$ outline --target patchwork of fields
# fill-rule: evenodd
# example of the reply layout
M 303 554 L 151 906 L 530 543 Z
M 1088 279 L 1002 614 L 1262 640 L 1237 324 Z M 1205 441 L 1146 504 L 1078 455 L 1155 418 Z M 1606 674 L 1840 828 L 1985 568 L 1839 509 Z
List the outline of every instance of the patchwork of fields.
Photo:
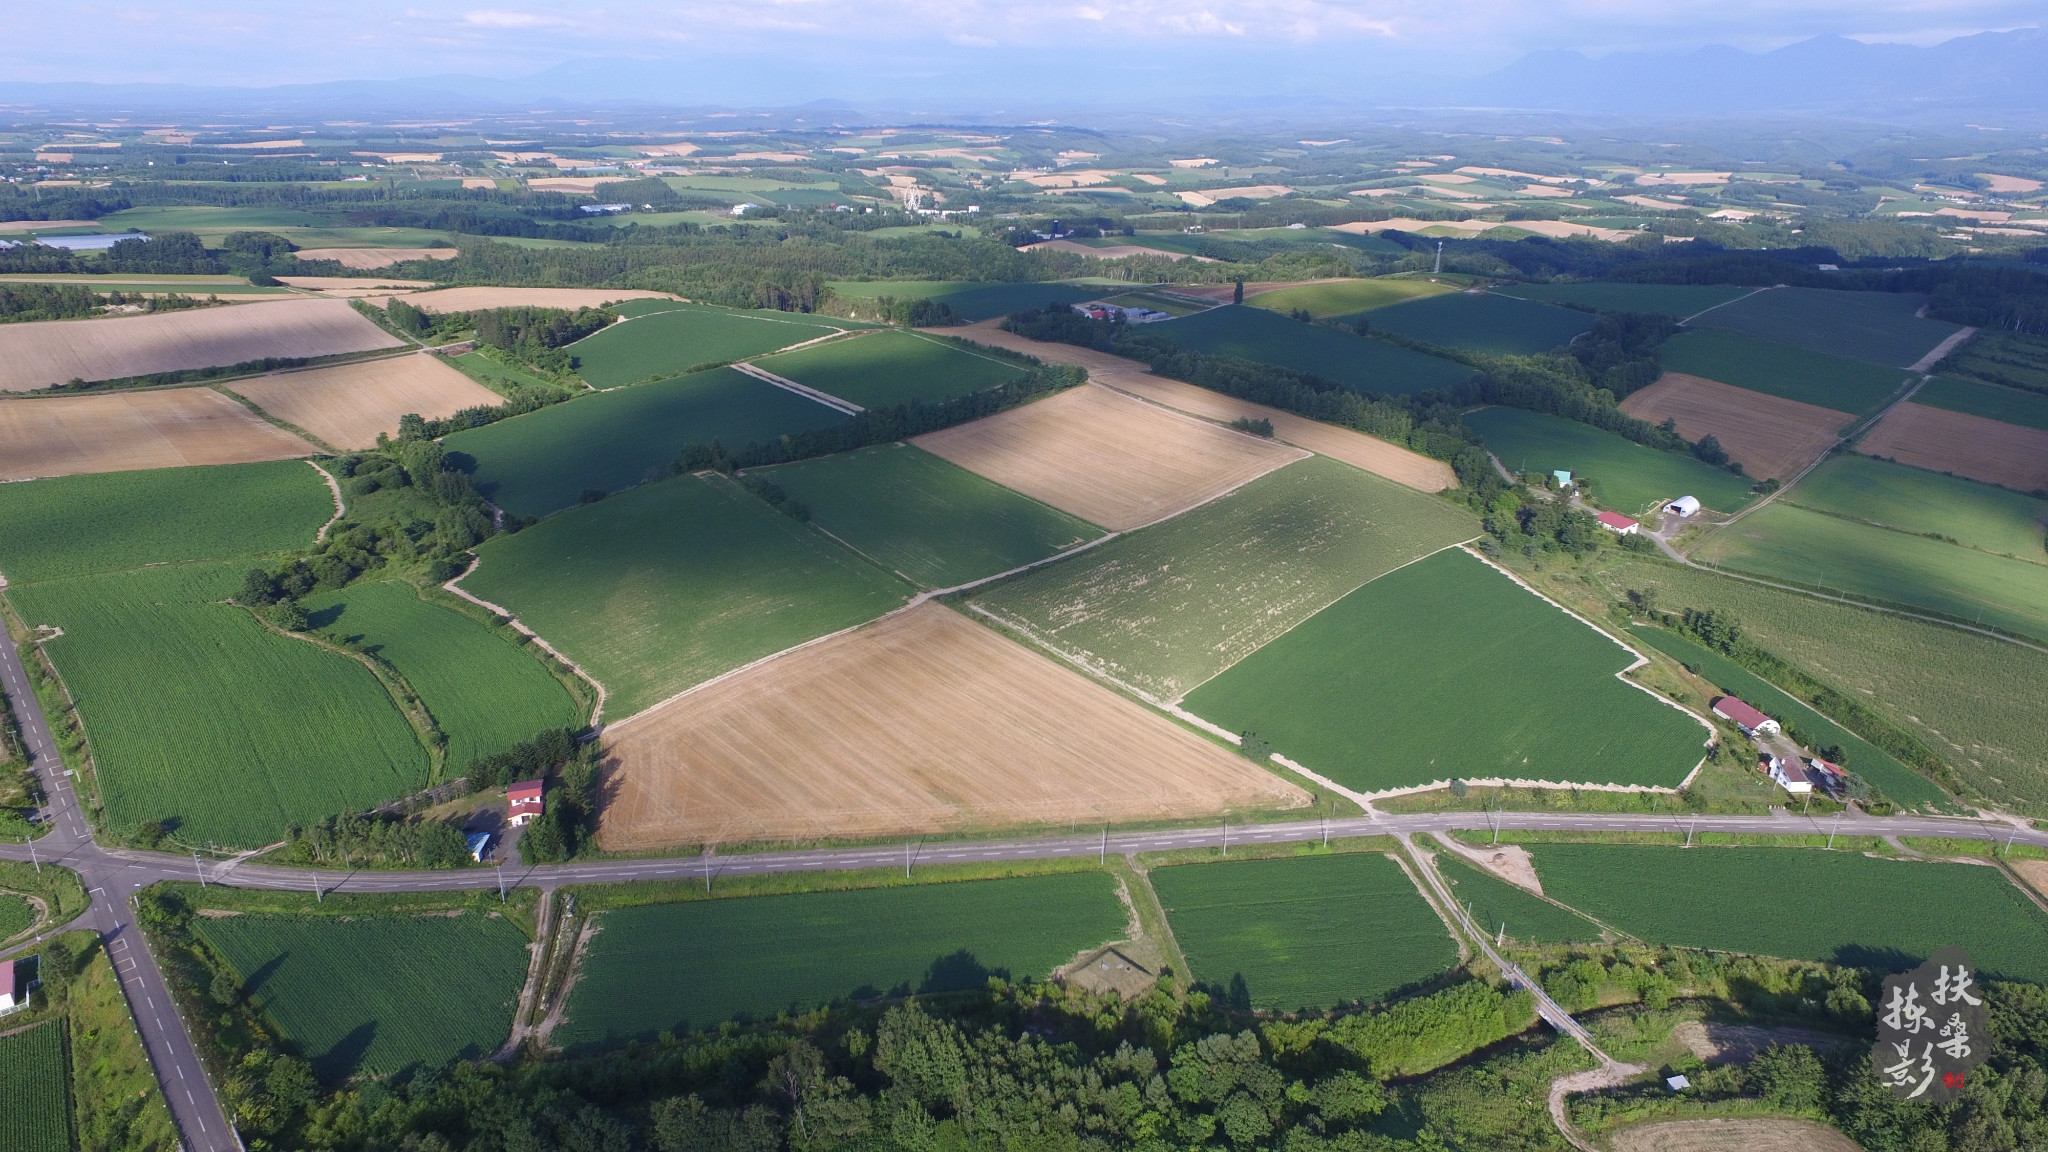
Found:
M 1436 854 L 1437 867 L 1456 901 L 1463 906 L 1476 926 L 1522 943 L 1598 943 L 1604 935 L 1598 925 L 1475 866 L 1450 851 Z
M 90 473 L 229 464 L 286 459 L 313 454 L 316 446 L 259 418 L 245 406 L 210 388 L 182 388 L 97 395 L 59 396 L 0 400 L 0 482 Z
M 437 289 L 405 296 L 407 303 L 431 314 L 514 307 L 528 307 L 572 310 L 620 301 L 639 300 L 674 302 L 674 298 L 664 293 L 631 289 L 470 286 Z
M 1459 950 L 1445 925 L 1399 864 L 1381 853 L 1354 853 L 1153 868 L 1149 876 L 1196 981 L 1225 994 L 1241 981 L 1251 1007 L 1282 1011 L 1376 1001 L 1399 989 L 1429 980 L 1458 963 Z
M 1782 287 L 1750 295 L 1698 317 L 1695 326 L 1735 332 L 1832 355 L 1898 368 L 1911 366 L 1961 327 L 1956 324 L 1915 316 L 1929 298 L 1915 294 Z
M 1227 306 L 1146 327 L 1145 334 L 1161 336 L 1192 351 L 1224 354 L 1272 364 L 1312 374 L 1368 395 L 1407 394 L 1452 388 L 1472 376 L 1472 369 L 1464 365 L 1325 326 L 1304 324 L 1265 309 L 1248 306 Z M 1376 325 L 1382 313 L 1374 313 L 1371 318 Z
M 1464 414 L 1463 419 L 1504 467 L 1517 474 L 1569 470 L 1575 478 L 1588 483 L 1601 506 L 1638 516 L 1662 503 L 1690 493 L 1707 507 L 1722 511 L 1738 511 L 1754 498 L 1749 480 L 1683 454 L 1658 450 L 1576 421 L 1507 407 L 1491 407 Z
M 69 1073 L 65 1052 L 62 1022 L 51 1022 L 8 1036 L 0 1036 L 0 1100 L 7 1102 L 0 1109 L 0 1150 L 7 1152 L 71 1152 Z
M 1934 378 L 1913 394 L 1913 403 L 1934 407 L 2034 429 L 2048 430 L 2048 395 L 1943 374 Z
M 91 382 L 175 371 L 227 366 L 272 357 L 307 358 L 396 347 L 404 343 L 355 312 L 346 301 L 291 298 L 233 307 L 207 308 L 128 317 L 7 324 L 0 327 L 0 392 L 46 388 L 76 378 Z
M 2048 563 L 2048 551 L 2044 551 L 2044 531 L 2048 531 L 2048 500 L 1988 485 L 1854 454 L 1841 454 L 1825 462 L 1780 500 L 1824 512 L 1892 528 L 1914 535 L 1943 537 L 1962 545 L 2039 564 Z
M 1681 332 L 1662 344 L 1659 354 L 1665 369 L 1821 408 L 1860 416 L 1876 412 L 1910 379 L 1904 371 L 1731 332 L 1701 328 Z
M 1716 285 L 1677 285 L 1592 282 L 1565 284 L 1519 284 L 1498 286 L 1488 291 L 1531 301 L 1589 307 L 1609 312 L 1661 314 L 1683 319 L 1743 297 L 1753 290 L 1744 287 Z
M 1384 307 L 1365 315 L 1374 329 L 1383 330 L 1436 346 L 1489 354 L 1530 354 L 1547 351 L 1567 344 L 1593 327 L 1596 318 L 1585 313 L 1490 293 L 1456 292 Z
M 885 408 L 913 402 L 939 402 L 1004 384 L 1022 375 L 1021 368 L 989 356 L 972 352 L 936 339 L 901 330 L 875 332 L 760 359 L 757 367 L 865 408 Z
M 807 318 L 784 315 L 773 316 L 661 300 L 619 310 L 629 317 L 568 346 L 579 361 L 578 374 L 592 386 L 603 389 L 684 374 L 704 367 L 745 359 L 841 331 L 840 324 L 812 322 Z
M 1089 948 L 1124 937 L 1126 918 L 1112 875 L 1093 871 L 993 880 L 646 905 L 605 911 L 554 1041 L 566 1049 L 610 1047 L 630 1039 L 707 1028 L 733 1018 L 763 1019 L 851 998 L 984 987 L 989 974 L 1040 978 Z
M 1285 314 L 1303 308 L 1317 319 L 1356 314 L 1410 300 L 1444 294 L 1455 290 L 1451 285 L 1416 279 L 1357 279 L 1333 281 L 1280 289 L 1246 297 L 1249 306 Z
M 885 296 L 900 301 L 928 299 L 945 304 L 970 324 L 1030 308 L 1043 307 L 1051 301 L 1066 305 L 1094 299 L 1113 289 L 1101 284 L 1076 284 L 1059 282 L 1015 283 L 903 281 L 829 282 L 829 286 L 838 296 L 873 301 Z

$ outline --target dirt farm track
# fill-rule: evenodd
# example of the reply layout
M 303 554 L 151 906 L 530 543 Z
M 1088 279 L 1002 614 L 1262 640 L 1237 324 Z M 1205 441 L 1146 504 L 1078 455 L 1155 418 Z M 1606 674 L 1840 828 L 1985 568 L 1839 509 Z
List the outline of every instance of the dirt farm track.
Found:
M 0 399 L 0 480 L 8 481 L 83 473 L 252 462 L 305 456 L 317 451 L 312 444 L 259 418 L 243 405 L 213 389 L 196 387 L 93 395 Z
M 682 844 L 914 834 L 1024 824 L 1148 820 L 1307 804 L 1308 794 L 1069 669 L 933 602 L 713 683 L 611 727 L 607 732 L 599 841 L 606 850 L 641 851 Z
M 374 446 L 378 433 L 397 435 L 399 416 L 411 412 L 433 420 L 467 408 L 498 405 L 503 398 L 468 378 L 434 353 L 419 353 L 275 374 L 232 382 L 224 387 L 262 408 L 268 415 L 296 426 L 339 450 Z
M 2048 488 L 2048 432 L 1909 402 L 1900 404 L 1855 445 L 1859 452 L 1938 472 L 1946 472 L 2026 492 Z
M 51 321 L 0 325 L 0 391 L 22 391 L 49 387 L 75 378 L 90 382 L 230 365 L 268 358 L 310 358 L 401 346 L 402 341 L 381 329 L 340 300 L 279 299 L 258 303 L 116 318 Z

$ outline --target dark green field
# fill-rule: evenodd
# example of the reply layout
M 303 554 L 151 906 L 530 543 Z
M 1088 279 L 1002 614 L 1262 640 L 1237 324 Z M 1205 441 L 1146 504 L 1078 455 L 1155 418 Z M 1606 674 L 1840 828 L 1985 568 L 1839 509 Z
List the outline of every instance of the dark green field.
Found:
M 985 390 L 1017 378 L 1023 370 L 1007 362 L 907 331 L 885 330 L 757 360 L 758 367 L 865 408 L 886 408 L 915 401 L 936 402 Z
M 1948 372 L 2020 389 L 2048 393 L 2048 337 L 2001 331 L 1981 331 L 1953 354 L 1944 366 Z
M 585 490 L 615 491 L 669 475 L 684 445 L 716 441 L 733 450 L 782 435 L 822 427 L 845 418 L 839 412 L 726 367 L 663 381 L 591 395 L 445 438 L 450 453 L 463 452 L 476 459 L 474 481 L 481 494 L 518 516 L 540 516 L 574 505 Z
M 775 483 L 809 508 L 816 524 L 885 567 L 926 588 L 953 587 L 1025 565 L 1104 534 L 1103 529 L 1003 487 L 913 446 L 897 443 L 748 473 Z
M 1707 378 L 1747 389 L 1856 415 L 1866 415 L 1881 408 L 1908 378 L 1903 371 L 1729 332 L 1699 329 L 1679 333 L 1663 345 L 1659 356 L 1666 370 Z
M 1915 316 L 1916 311 L 1927 303 L 1927 296 L 1907 293 L 1855 292 L 1810 288 L 1779 288 L 1746 297 L 1698 317 L 1695 326 L 1730 331 L 1833 355 L 1899 368 L 1910 366 L 1959 329 L 1960 325 Z
M 1473 371 L 1464 365 L 1325 326 L 1299 323 L 1275 312 L 1247 306 L 1228 306 L 1145 327 L 1144 333 L 1164 337 L 1189 350 L 1230 355 L 1277 365 L 1318 376 L 1368 395 L 1404 394 L 1450 388 L 1469 378 Z
M 1488 291 L 1528 300 L 1556 304 L 1571 304 L 1611 312 L 1662 314 L 1682 319 L 1718 305 L 1725 304 L 1750 292 L 1749 288 L 1717 285 L 1676 285 L 1591 282 L 1566 284 L 1518 284 L 1498 286 Z
M 1585 313 L 1500 295 L 1457 292 L 1391 305 L 1364 314 L 1374 328 L 1442 347 L 1487 354 L 1533 354 L 1566 345 L 1592 327 L 1596 318 Z
M 1042 307 L 1055 300 L 1064 306 L 1092 299 L 1116 289 L 1102 285 L 1080 285 L 1061 282 L 1011 283 L 908 281 L 868 281 L 864 282 L 831 282 L 828 286 L 838 295 L 852 299 L 873 300 L 885 296 L 901 301 L 929 299 L 944 303 L 965 321 L 978 322 L 1030 308 Z
M 1352 1001 L 1374 1002 L 1399 989 L 1430 979 L 1458 963 L 1458 949 L 1444 924 L 1400 866 L 1381 853 L 1359 852 L 1155 868 L 1149 876 L 1196 981 L 1227 995 L 1240 979 L 1252 1007 L 1282 1011 L 1325 1008 Z
M 69 1079 L 64 1042 L 64 1024 L 59 1020 L 9 1036 L 0 1036 L 0 1152 L 71 1152 Z M 12 958 L 1 963 L 14 964 Z
M 679 375 L 704 367 L 753 357 L 840 330 L 840 325 L 813 322 L 800 314 L 772 315 L 662 301 L 663 308 L 634 309 L 636 314 L 569 346 L 569 351 L 580 359 L 578 374 L 596 388 L 607 388 Z
M 1633 660 L 1618 644 L 1463 551 L 1446 551 L 1381 577 L 1305 621 L 1188 695 L 1182 707 L 1229 730 L 1256 732 L 1279 753 L 1356 791 L 1372 792 L 1451 779 L 1520 779 L 1676 787 L 1702 758 L 1707 734 L 1701 723 L 1615 676 Z
M 480 546 L 480 567 L 462 583 L 472 593 L 505 607 L 603 683 L 610 693 L 605 719 L 620 719 L 697 683 L 798 643 L 873 619 L 905 602 L 910 586 L 725 479 L 684 476 L 637 488 Z
M 2044 525 L 2048 525 L 2048 501 L 1986 484 L 1851 453 L 1841 453 L 1827 460 L 1781 499 L 1807 508 L 1885 526 L 1916 535 L 1944 537 L 1965 546 L 2034 562 L 2048 564 L 2048 551 L 2044 551 Z
M 135 567 L 145 564 L 284 551 L 309 546 L 316 531 L 334 514 L 333 497 L 318 473 L 301 460 L 250 464 L 107 473 L 0 484 L 0 572 L 12 583 Z
M 1485 933 L 1523 943 L 1570 943 L 1597 942 L 1603 937 L 1599 926 L 1590 921 L 1484 871 L 1447 851 L 1436 854 L 1438 867 L 1445 881 L 1451 886 L 1453 898 L 1465 907 L 1473 922 Z
M 1702 463 L 1689 455 L 1658 450 L 1573 420 L 1505 407 L 1492 407 L 1465 414 L 1464 421 L 1508 470 L 1518 473 L 1568 469 L 1580 480 L 1589 480 L 1595 497 L 1601 505 L 1635 517 L 1680 495 L 1695 495 L 1709 508 L 1735 512 L 1753 500 L 1750 480 Z
M 1934 378 L 1913 394 L 1913 402 L 2037 429 L 2048 429 L 2048 395 L 1946 375 Z
M 982 988 L 991 974 L 1041 978 L 1087 949 L 1124 937 L 1127 922 L 1112 875 L 1093 871 L 1006 879 L 642 905 L 604 912 L 555 1041 L 568 1049 L 607 1047 L 656 1034 L 706 1028 L 734 1018 L 763 1019 L 851 998 Z
M 1738 697 L 1791 727 L 1800 739 L 1819 747 L 1837 745 L 1845 751 L 1841 764 L 1877 787 L 1901 807 L 1911 810 L 1931 807 L 1945 812 L 1954 806 L 1937 785 L 1870 743 L 1722 655 L 1665 629 L 1638 625 L 1629 629 L 1633 640 L 1669 654 L 1724 693 Z
M 194 921 L 196 933 L 221 954 L 244 983 L 244 992 L 305 1055 L 323 1081 L 333 1084 L 359 1073 L 386 1075 L 488 1056 L 505 1041 L 528 964 L 527 936 L 502 917 L 467 910 L 459 915 L 338 917 L 250 914 Z
M 1820 961 L 1897 971 L 1916 966 L 1943 945 L 1962 945 L 1986 976 L 2038 981 L 2048 979 L 2048 917 L 2000 871 L 1982 866 L 1885 860 L 1853 852 L 1806 849 L 1566 844 L 1530 844 L 1545 892 L 1648 942 Z

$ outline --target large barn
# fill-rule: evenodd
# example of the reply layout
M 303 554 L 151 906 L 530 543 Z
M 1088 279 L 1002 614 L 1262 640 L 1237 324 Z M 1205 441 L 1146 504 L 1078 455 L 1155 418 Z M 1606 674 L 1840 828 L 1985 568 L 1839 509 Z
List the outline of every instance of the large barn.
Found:
M 1744 702 L 1734 697 L 1724 696 L 1715 699 L 1711 706 L 1714 713 L 1736 724 L 1743 734 L 1751 737 L 1776 734 L 1782 730 L 1780 724 Z

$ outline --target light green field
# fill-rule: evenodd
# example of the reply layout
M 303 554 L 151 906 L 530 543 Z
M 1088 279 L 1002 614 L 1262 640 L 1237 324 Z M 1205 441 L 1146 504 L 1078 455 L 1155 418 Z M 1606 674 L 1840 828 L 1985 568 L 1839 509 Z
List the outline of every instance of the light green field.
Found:
M 502 917 L 467 910 L 459 915 L 333 917 L 250 914 L 195 921 L 195 932 L 222 955 L 245 984 L 245 993 L 311 1061 L 320 1080 L 333 1085 L 359 1073 L 385 1075 L 489 1056 L 506 1040 L 528 964 L 527 936 Z
M 1409 394 L 1455 387 L 1473 375 L 1470 367 L 1378 340 L 1372 340 L 1326 326 L 1304 324 L 1265 309 L 1246 306 L 1224 306 L 1179 319 L 1147 326 L 1144 330 L 1193 351 L 1215 353 L 1268 363 L 1315 375 L 1368 395 Z
M 900 301 L 931 299 L 945 303 L 967 322 L 977 322 L 1029 308 L 1043 307 L 1052 300 L 1063 306 L 1096 298 L 1106 290 L 1103 285 L 1062 282 L 1004 283 L 961 281 L 833 281 L 827 285 L 837 295 L 851 299 L 872 300 L 887 296 Z
M 267 207 L 156 206 L 121 210 L 99 219 L 102 231 L 124 231 L 132 228 L 147 232 L 188 231 L 196 233 L 205 244 L 217 246 L 228 233 L 239 231 L 267 231 L 281 236 L 303 248 L 349 247 L 420 247 L 453 240 L 453 234 L 438 230 L 390 227 L 352 227 L 326 216 L 291 208 Z
M 1595 318 L 1585 313 L 1494 294 L 1457 292 L 1382 307 L 1365 315 L 1373 327 L 1434 345 L 1476 353 L 1526 355 L 1562 347 L 1592 328 Z
M 1105 534 L 1103 529 L 1020 494 L 912 446 L 896 443 L 748 473 L 772 481 L 808 507 L 815 523 L 866 556 L 925 588 L 955 587 L 1033 562 Z
M 476 758 L 500 752 L 549 728 L 580 727 L 587 718 L 568 692 L 534 656 L 509 640 L 508 636 L 454 610 L 422 600 L 410 584 L 388 581 L 355 585 L 336 593 L 317 593 L 301 601 L 313 626 L 333 639 L 351 641 L 396 668 L 415 691 L 447 739 L 447 762 L 452 776 Z
M 903 330 L 885 330 L 759 359 L 758 367 L 865 408 L 885 408 L 915 402 L 934 403 L 992 388 L 1020 377 L 1022 369 L 1008 362 Z
M 368 808 L 424 786 L 427 755 L 382 684 L 360 663 L 307 642 L 270 633 L 246 611 L 221 602 L 239 591 L 247 560 L 173 565 L 10 587 L 8 595 L 26 623 L 61 627 L 64 635 L 43 645 L 77 704 L 90 740 L 107 824 L 125 834 L 143 819 L 165 819 L 182 842 L 252 847 L 276 841 L 286 825 Z
M 1662 346 L 1659 357 L 1666 370 L 1702 377 L 1759 392 L 1856 415 L 1866 415 L 1880 409 L 1909 378 L 1903 371 L 1730 332 L 1698 329 L 1679 333 Z
M 1649 942 L 1826 962 L 1891 971 L 1910 969 L 1947 944 L 1964 946 L 1986 977 L 2039 981 L 2048 978 L 2048 917 L 1999 870 L 1979 866 L 1879 859 L 1854 852 L 1828 852 L 1812 849 L 1561 844 L 1530 845 L 1545 893 Z M 1731 899 L 1729 894 L 1750 891 L 1766 876 L 1797 877 L 1797 888 L 1825 897 L 1791 902 Z
M 1504 407 L 1491 407 L 1464 414 L 1463 419 L 1506 468 L 1517 474 L 1567 469 L 1578 479 L 1588 482 L 1600 505 L 1635 517 L 1681 495 L 1695 495 L 1707 507 L 1721 511 L 1738 511 L 1753 499 L 1750 480 L 1698 461 L 1689 455 L 1655 449 L 1569 419 Z
M 503 392 L 515 387 L 537 387 L 551 390 L 558 386 L 529 372 L 509 366 L 483 353 L 471 352 L 449 357 L 450 362 L 467 375 L 495 391 Z
M 1325 1009 L 1341 1003 L 1377 1001 L 1402 988 L 1428 980 L 1458 963 L 1458 949 L 1445 926 L 1399 865 L 1381 853 L 1355 853 L 1153 868 L 1150 878 L 1196 981 L 1227 997 L 1240 980 L 1252 1007 L 1272 1010 Z
M 840 412 L 726 367 L 663 381 L 583 396 L 518 417 L 449 435 L 444 442 L 451 453 L 462 452 L 477 460 L 473 479 L 480 494 L 520 516 L 540 516 L 574 505 L 585 490 L 611 492 L 671 475 L 681 450 L 688 444 L 718 442 L 732 450 L 844 420 Z
M 0 893 L 0 941 L 7 940 L 30 927 L 35 922 L 35 909 L 20 897 Z
M 748 358 L 836 332 L 840 328 L 786 315 L 772 317 L 750 312 L 689 305 L 663 300 L 660 308 L 634 309 L 635 315 L 568 346 L 571 353 L 579 358 L 578 375 L 597 388 L 607 388 L 679 375 L 709 366 Z
M 1178 698 L 1371 578 L 1477 533 L 1476 519 L 1448 503 L 1323 457 L 1310 457 L 1269 474 L 1210 504 L 1002 583 L 975 598 L 975 605 L 1100 673 L 1160 699 Z
M 1363 312 L 1401 302 L 1454 291 L 1453 286 L 1422 280 L 1359 279 L 1307 285 L 1263 293 L 1247 298 L 1248 306 L 1286 313 L 1298 308 L 1305 309 L 1318 319 Z
M 0 485 L 0 573 L 14 584 L 164 562 L 278 552 L 310 546 L 315 533 L 334 513 L 333 497 L 318 473 L 302 460 L 94 474 Z
M 1778 288 L 1746 297 L 1700 316 L 1693 326 L 1736 332 L 1832 355 L 1898 368 L 1908 367 L 1960 329 L 1959 325 L 1914 315 L 1928 300 L 1927 296 L 1907 293 L 1856 292 L 1811 288 Z
M 1951 376 L 1943 375 L 1934 378 L 1912 395 L 1912 402 L 2038 429 L 2048 429 L 2048 395 Z
M 807 526 L 785 516 L 727 479 L 684 476 L 643 486 L 479 547 L 480 567 L 462 583 L 472 593 L 507 608 L 607 687 L 607 720 L 621 719 L 695 684 L 801 642 L 865 622 L 905 603 L 910 587 Z
M 2048 337 L 2001 331 L 1981 331 L 1954 352 L 1946 367 L 1956 374 L 2024 390 L 2048 393 Z
M 693 901 L 622 908 L 602 913 L 603 929 L 591 942 L 556 1041 L 571 1050 L 611 1047 L 631 1039 L 708 1028 L 733 1018 L 765 1019 L 850 998 L 984 988 L 991 974 L 1041 978 L 1086 949 L 1124 937 L 1127 919 L 1112 875 L 1093 871 L 992 880 Z
M 1993 486 L 1851 453 L 1834 455 L 1798 483 L 1781 501 L 1910 533 L 1944 537 L 1962 545 L 2040 564 L 2048 563 L 2048 551 L 2044 551 L 2044 524 L 2048 524 L 2048 501 Z
M 1703 757 L 1707 731 L 1701 723 L 1616 676 L 1634 661 L 1625 648 L 1462 551 L 1447 551 L 1379 578 L 1305 621 L 1187 696 L 1184 708 L 1231 731 L 1254 731 L 1279 753 L 1355 791 L 1373 792 L 1452 779 L 1516 779 L 1676 787 Z
M 1464 907 L 1474 923 L 1484 931 L 1522 943 L 1597 943 L 1603 935 L 1597 924 L 1488 873 L 1447 851 L 1436 854 L 1437 866 L 1457 902 Z
M 1675 285 L 1590 282 L 1580 283 L 1502 285 L 1489 290 L 1496 293 L 1544 303 L 1577 305 L 1608 312 L 1660 314 L 1682 319 L 1750 293 L 1750 288 L 1718 285 Z
M 0 1036 L 0 1100 L 7 1102 L 0 1109 L 0 1152 L 71 1152 L 69 1082 L 62 1022 L 52 1022 L 9 1036 Z
M 1966 622 L 1992 625 L 2038 639 L 2048 639 L 2048 566 L 1991 555 L 1929 538 L 1855 522 L 1789 505 L 1780 501 L 1715 534 L 1693 553 L 1695 559 L 1762 576 L 1928 609 Z

